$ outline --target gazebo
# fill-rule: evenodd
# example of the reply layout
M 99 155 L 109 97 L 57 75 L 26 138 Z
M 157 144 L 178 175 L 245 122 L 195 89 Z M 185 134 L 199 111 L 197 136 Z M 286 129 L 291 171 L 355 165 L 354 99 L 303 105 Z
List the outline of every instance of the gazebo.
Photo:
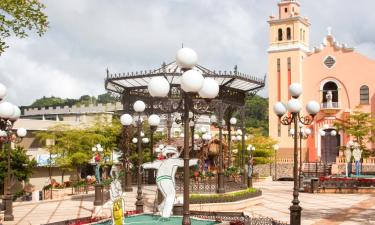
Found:
M 193 49 L 181 48 L 177 54 L 176 61 L 168 64 L 163 63 L 161 67 L 153 70 L 122 73 L 110 73 L 108 69 L 105 84 L 105 89 L 120 96 L 123 106 L 123 113 L 129 114 L 138 113 L 138 121 L 140 121 L 140 111 L 147 115 L 155 114 L 167 116 L 168 138 L 171 138 L 170 128 L 174 119 L 173 115 L 179 114 L 181 118 L 176 118 L 184 125 L 184 188 L 189 186 L 189 143 L 189 130 L 194 131 L 194 125 L 189 128 L 190 123 L 194 121 L 199 115 L 209 115 L 219 130 L 219 162 L 217 180 L 217 193 L 225 193 L 224 183 L 223 130 L 224 125 L 230 126 L 229 120 L 234 112 L 238 110 L 241 123 L 240 128 L 242 132 L 242 156 L 245 152 L 245 126 L 244 122 L 245 112 L 245 100 L 247 96 L 252 96 L 265 86 L 265 77 L 262 79 L 238 72 L 236 65 L 233 71 L 220 71 L 210 70 L 196 63 L 197 57 Z M 190 224 L 189 213 L 189 189 L 184 189 L 183 224 Z M 137 208 L 143 210 L 140 179 L 138 174 Z M 124 167 L 126 168 L 126 158 L 129 154 L 128 141 L 123 141 Z M 140 141 L 138 141 L 138 170 L 140 167 L 142 154 Z M 129 140 L 129 136 L 124 128 L 123 140 Z M 138 137 L 140 138 L 140 125 L 137 121 Z M 207 81 L 208 86 L 204 88 L 203 81 Z M 243 185 L 246 178 L 244 174 Z M 242 157 L 244 166 L 244 157 Z

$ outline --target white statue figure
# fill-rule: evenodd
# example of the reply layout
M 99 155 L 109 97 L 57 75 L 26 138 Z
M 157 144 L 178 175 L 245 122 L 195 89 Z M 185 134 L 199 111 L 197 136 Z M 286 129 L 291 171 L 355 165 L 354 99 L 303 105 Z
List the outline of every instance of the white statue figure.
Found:
M 332 108 L 333 107 L 332 100 L 333 98 L 332 91 L 328 90 L 330 91 L 327 91 L 326 97 L 327 101 L 327 108 Z
M 353 156 L 355 161 L 355 166 L 356 174 L 358 177 L 361 173 L 360 168 L 361 170 L 360 166 L 361 168 L 360 162 L 362 153 L 362 149 L 361 151 L 359 144 L 358 146 L 358 143 L 355 143 L 353 152 Z
M 147 163 L 145 163 L 141 166 L 145 169 L 156 169 L 157 171 L 156 177 L 156 181 L 158 189 L 162 194 L 164 198 L 163 202 L 159 206 L 159 211 L 162 217 L 167 218 L 171 216 L 174 202 L 176 197 L 175 184 L 175 175 L 178 167 L 183 167 L 184 163 L 183 159 L 179 158 L 180 154 L 175 147 L 168 146 L 162 149 L 162 153 L 165 159 L 161 160 L 157 160 Z M 189 159 L 189 166 L 197 165 L 198 159 Z
M 122 225 L 124 217 L 123 217 L 125 210 L 125 204 L 122 195 L 123 194 L 121 184 L 119 180 L 118 179 L 118 171 L 113 170 L 112 171 L 113 167 L 112 165 L 111 174 L 113 180 L 110 185 L 110 197 L 111 203 L 112 221 L 114 225 Z

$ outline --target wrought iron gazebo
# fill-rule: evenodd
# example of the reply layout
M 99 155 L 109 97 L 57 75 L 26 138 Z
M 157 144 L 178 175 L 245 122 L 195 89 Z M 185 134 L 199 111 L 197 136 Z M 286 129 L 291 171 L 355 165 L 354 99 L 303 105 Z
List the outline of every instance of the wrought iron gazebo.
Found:
M 189 174 L 188 159 L 189 161 L 189 123 L 195 116 L 204 115 L 216 115 L 216 125 L 219 130 L 219 138 L 220 142 L 219 153 L 219 167 L 217 183 L 217 192 L 221 193 L 225 192 L 224 183 L 223 160 L 223 136 L 222 132 L 224 124 L 229 124 L 229 120 L 234 111 L 238 111 L 241 123 L 240 128 L 242 131 L 242 155 L 243 157 L 245 152 L 245 126 L 244 122 L 245 114 L 245 101 L 247 96 L 252 96 L 265 86 L 265 77 L 262 79 L 242 73 L 237 71 L 237 66 L 235 66 L 233 71 L 213 71 L 197 64 L 190 70 L 196 70 L 202 74 L 204 78 L 209 78 L 214 79 L 219 86 L 219 92 L 216 98 L 212 99 L 201 98 L 202 94 L 185 92 L 181 86 L 182 75 L 187 71 L 180 68 L 176 62 L 172 62 L 168 64 L 163 63 L 161 67 L 154 70 L 111 74 L 107 68 L 107 76 L 105 80 L 105 86 L 106 90 L 119 95 L 123 105 L 123 113 L 134 113 L 133 106 L 134 102 L 141 100 L 146 104 L 145 114 L 148 115 L 154 114 L 167 115 L 167 127 L 169 132 L 172 125 L 172 114 L 178 113 L 182 115 L 181 120 L 184 124 L 184 174 Z M 170 88 L 166 97 L 155 97 L 151 96 L 148 89 L 148 85 L 154 77 L 161 77 L 168 81 Z M 183 224 L 191 224 L 187 219 L 189 215 L 188 210 L 188 201 L 184 202 L 184 220 Z M 124 156 L 130 155 L 127 147 L 123 146 Z M 185 186 L 189 184 L 189 176 L 184 176 Z M 189 199 L 189 191 L 184 191 L 184 199 Z M 123 140 L 129 138 L 125 130 L 123 133 Z M 243 171 L 243 184 L 245 184 L 245 174 Z M 127 186 L 132 181 L 125 180 Z M 242 165 L 246 165 L 242 156 Z M 190 112 L 194 115 L 190 119 Z M 125 146 L 127 141 L 122 141 Z M 168 138 L 172 137 L 168 132 Z

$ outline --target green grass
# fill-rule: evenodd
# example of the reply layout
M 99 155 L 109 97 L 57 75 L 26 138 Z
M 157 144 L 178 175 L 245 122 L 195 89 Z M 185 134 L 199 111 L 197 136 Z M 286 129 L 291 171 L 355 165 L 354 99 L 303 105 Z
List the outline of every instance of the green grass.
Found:
M 257 189 L 253 188 L 248 188 L 248 189 L 232 192 L 221 194 L 191 194 L 190 197 L 190 203 L 194 204 L 195 203 L 213 203 L 226 202 L 230 202 L 237 201 L 253 197 L 259 196 L 261 193 L 261 191 Z

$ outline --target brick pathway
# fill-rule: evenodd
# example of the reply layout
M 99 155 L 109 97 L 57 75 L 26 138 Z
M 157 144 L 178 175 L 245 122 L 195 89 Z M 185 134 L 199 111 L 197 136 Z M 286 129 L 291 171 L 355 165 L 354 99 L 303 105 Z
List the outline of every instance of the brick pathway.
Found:
M 315 194 L 301 193 L 300 196 L 301 205 L 303 209 L 302 213 L 303 225 L 317 224 L 326 225 L 357 225 L 375 224 L 375 195 L 365 194 Z M 14 210 L 15 222 L 5 222 L 4 225 L 18 224 L 23 225 L 34 225 L 90 216 L 98 214 L 109 216 L 110 211 L 108 206 L 94 208 L 93 203 L 93 197 L 86 196 L 75 199 L 55 200 L 36 203 L 32 204 L 28 203 L 15 203 Z M 263 203 L 255 206 L 248 207 L 243 209 L 245 213 L 251 216 L 257 216 L 272 217 L 281 221 L 289 222 L 289 208 L 292 198 L 292 182 L 266 182 L 262 183 L 256 183 L 255 186 L 261 188 L 263 192 Z M 156 186 L 145 186 L 143 190 L 145 203 L 145 211 L 151 212 L 155 195 Z M 136 188 L 133 188 L 133 193 L 126 193 L 126 200 L 125 204 L 126 210 L 135 210 L 134 204 L 136 195 Z

